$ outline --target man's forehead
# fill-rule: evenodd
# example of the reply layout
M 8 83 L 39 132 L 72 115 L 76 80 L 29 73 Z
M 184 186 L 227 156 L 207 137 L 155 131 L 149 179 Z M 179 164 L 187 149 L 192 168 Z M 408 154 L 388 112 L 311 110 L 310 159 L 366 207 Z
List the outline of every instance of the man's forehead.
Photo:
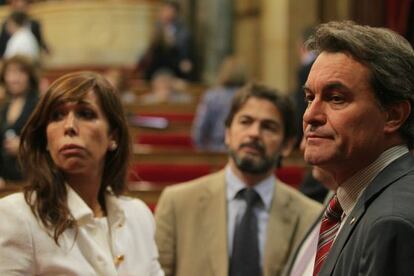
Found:
M 350 87 L 357 85 L 370 85 L 370 71 L 368 67 L 356 60 L 351 56 L 349 54 L 340 52 L 334 53 L 322 52 L 318 57 L 312 67 L 307 80 L 304 86 L 307 89 L 314 89 L 321 85 L 325 86 L 328 85 L 340 85 Z
M 235 113 L 235 117 L 247 117 L 256 118 L 264 120 L 281 121 L 279 108 L 272 102 L 270 100 L 256 97 L 251 97 L 242 105 L 241 105 L 239 110 Z

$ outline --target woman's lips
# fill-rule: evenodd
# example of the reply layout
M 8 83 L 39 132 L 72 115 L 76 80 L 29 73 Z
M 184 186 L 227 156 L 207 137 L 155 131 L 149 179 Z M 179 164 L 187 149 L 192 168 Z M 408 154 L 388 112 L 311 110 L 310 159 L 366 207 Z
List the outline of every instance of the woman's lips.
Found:
M 66 144 L 58 151 L 61 153 L 67 155 L 77 154 L 81 153 L 84 149 L 83 147 L 75 144 Z

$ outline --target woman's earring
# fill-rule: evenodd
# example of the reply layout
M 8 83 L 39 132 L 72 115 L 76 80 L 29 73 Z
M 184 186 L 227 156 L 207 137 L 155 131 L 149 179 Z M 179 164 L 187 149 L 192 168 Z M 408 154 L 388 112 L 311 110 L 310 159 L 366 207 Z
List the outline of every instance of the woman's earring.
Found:
M 114 141 L 112 141 L 109 147 L 109 150 L 112 151 L 116 150 L 117 146 L 117 143 Z

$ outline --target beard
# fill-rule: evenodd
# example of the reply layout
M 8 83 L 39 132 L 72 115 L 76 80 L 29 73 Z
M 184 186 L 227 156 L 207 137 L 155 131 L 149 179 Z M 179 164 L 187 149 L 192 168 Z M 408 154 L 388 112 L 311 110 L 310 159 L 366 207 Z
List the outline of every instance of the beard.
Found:
M 246 143 L 240 145 L 239 149 L 246 146 L 253 147 L 260 152 L 260 156 L 250 156 L 248 155 L 242 156 L 235 151 L 236 150 L 229 149 L 229 155 L 233 160 L 239 170 L 245 173 L 254 174 L 263 174 L 268 172 L 275 167 L 279 160 L 279 156 L 277 155 L 273 157 L 266 156 L 266 152 L 265 148 L 263 144 L 257 141 Z

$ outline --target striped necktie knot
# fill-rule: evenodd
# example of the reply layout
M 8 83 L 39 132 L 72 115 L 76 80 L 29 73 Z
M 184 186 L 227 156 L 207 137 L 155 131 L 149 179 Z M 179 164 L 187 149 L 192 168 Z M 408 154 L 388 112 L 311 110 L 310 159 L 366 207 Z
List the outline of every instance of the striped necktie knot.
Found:
M 324 216 L 325 217 L 333 222 L 336 222 L 340 221 L 343 213 L 343 210 L 340 204 L 336 195 L 335 195 L 330 201 L 326 210 Z
M 330 201 L 325 211 L 321 224 L 319 235 L 317 253 L 316 253 L 314 269 L 313 275 L 315 276 L 318 275 L 320 270 L 328 255 L 337 233 L 340 227 L 341 218 L 343 213 L 343 210 L 340 204 L 336 195 L 330 200 Z

